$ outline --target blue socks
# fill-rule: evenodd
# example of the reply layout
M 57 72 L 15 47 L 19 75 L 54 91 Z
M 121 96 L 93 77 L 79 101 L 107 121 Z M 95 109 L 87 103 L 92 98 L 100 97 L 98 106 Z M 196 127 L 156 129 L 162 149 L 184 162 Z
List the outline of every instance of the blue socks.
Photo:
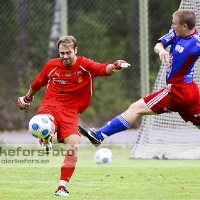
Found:
M 97 135 L 96 135 L 98 139 L 102 140 L 106 137 L 108 137 L 118 132 L 120 132 L 128 129 L 132 126 L 120 115 L 114 118 L 105 125 L 98 130 L 96 132 Z

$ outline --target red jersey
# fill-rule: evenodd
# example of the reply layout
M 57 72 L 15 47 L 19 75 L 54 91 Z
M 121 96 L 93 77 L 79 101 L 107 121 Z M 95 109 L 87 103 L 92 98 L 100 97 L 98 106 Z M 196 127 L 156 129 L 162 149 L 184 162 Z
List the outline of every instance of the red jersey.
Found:
M 39 91 L 42 87 L 47 86 L 43 100 L 41 105 L 48 105 L 60 107 L 68 110 L 75 111 L 79 113 L 83 113 L 90 103 L 94 87 L 93 82 L 94 78 L 98 76 L 111 76 L 106 73 L 106 66 L 109 64 L 102 64 L 81 56 L 78 56 L 76 62 L 73 66 L 69 67 L 63 65 L 60 58 L 53 59 L 45 63 L 45 64 L 42 70 L 37 76 L 31 85 L 31 88 L 36 91 Z

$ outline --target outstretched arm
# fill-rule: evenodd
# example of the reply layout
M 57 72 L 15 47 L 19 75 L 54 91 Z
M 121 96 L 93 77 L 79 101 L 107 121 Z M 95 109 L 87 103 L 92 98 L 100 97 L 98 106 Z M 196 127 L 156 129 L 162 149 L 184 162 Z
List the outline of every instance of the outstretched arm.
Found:
M 163 64 L 164 64 L 165 60 L 168 64 L 170 60 L 169 52 L 165 50 L 165 48 L 162 42 L 159 43 L 157 43 L 154 48 L 155 54 L 156 52 L 159 56 L 162 63 Z

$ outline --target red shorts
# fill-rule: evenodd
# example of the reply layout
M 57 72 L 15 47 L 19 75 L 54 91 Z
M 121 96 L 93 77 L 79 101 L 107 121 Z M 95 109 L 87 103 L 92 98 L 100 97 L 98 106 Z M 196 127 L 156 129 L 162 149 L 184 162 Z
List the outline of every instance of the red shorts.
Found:
M 80 135 L 79 131 L 77 130 L 78 120 L 78 114 L 75 112 L 70 111 L 53 106 L 48 106 L 44 105 L 46 106 L 41 106 L 38 111 L 37 114 L 49 114 L 53 116 L 54 120 L 53 120 L 57 134 L 57 141 L 59 142 L 63 142 L 63 139 L 67 137 L 72 134 L 75 134 Z
M 159 114 L 169 112 L 178 112 L 183 119 L 187 122 L 189 121 L 193 123 L 195 125 L 200 125 L 200 98 L 199 89 L 196 83 L 192 82 L 191 83 L 171 84 L 166 85 L 166 87 L 158 91 L 148 95 L 143 98 L 148 107 L 155 113 Z

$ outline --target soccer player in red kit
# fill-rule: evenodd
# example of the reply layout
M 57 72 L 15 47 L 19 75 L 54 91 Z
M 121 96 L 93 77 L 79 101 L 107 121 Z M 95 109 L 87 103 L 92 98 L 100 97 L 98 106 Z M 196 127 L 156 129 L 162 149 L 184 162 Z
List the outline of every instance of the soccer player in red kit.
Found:
M 52 133 L 57 133 L 57 141 L 66 144 L 66 152 L 67 152 L 62 165 L 59 185 L 55 193 L 56 196 L 69 196 L 69 192 L 66 190 L 66 186 L 74 172 L 77 160 L 77 154 L 79 149 L 80 139 L 80 134 L 77 129 L 78 121 L 78 113 L 83 113 L 86 109 L 91 101 L 93 90 L 93 81 L 94 77 L 107 76 L 126 68 L 131 65 L 123 60 L 118 60 L 113 64 L 93 62 L 93 60 L 77 55 L 77 40 L 72 36 L 63 36 L 58 39 L 57 46 L 59 50 L 60 58 L 56 58 L 48 61 L 32 83 L 26 95 L 18 98 L 18 105 L 21 110 L 29 108 L 34 96 L 42 87 L 46 86 L 45 95 L 36 116 L 41 114 L 49 117 L 52 124 Z M 40 139 L 46 153 L 50 153 L 51 149 L 52 136 L 48 135 L 45 139 Z
M 160 90 L 150 94 L 133 103 L 128 109 L 121 114 L 117 116 L 99 129 L 97 130 L 92 129 L 88 130 L 80 124 L 78 127 L 80 132 L 88 138 L 95 146 L 99 146 L 104 139 L 118 132 L 120 132 L 130 128 L 137 118 L 144 115 L 153 115 L 171 112 L 178 112 L 185 122 L 191 121 L 199 130 L 200 128 L 200 97 L 198 85 L 194 81 L 194 65 L 200 56 L 200 35 L 196 29 L 196 17 L 193 11 L 186 9 L 181 9 L 173 13 L 171 31 L 160 38 L 154 48 L 155 53 L 159 55 L 160 60 L 168 64 L 166 71 L 166 86 Z M 167 46 L 170 46 L 170 52 L 166 51 Z

